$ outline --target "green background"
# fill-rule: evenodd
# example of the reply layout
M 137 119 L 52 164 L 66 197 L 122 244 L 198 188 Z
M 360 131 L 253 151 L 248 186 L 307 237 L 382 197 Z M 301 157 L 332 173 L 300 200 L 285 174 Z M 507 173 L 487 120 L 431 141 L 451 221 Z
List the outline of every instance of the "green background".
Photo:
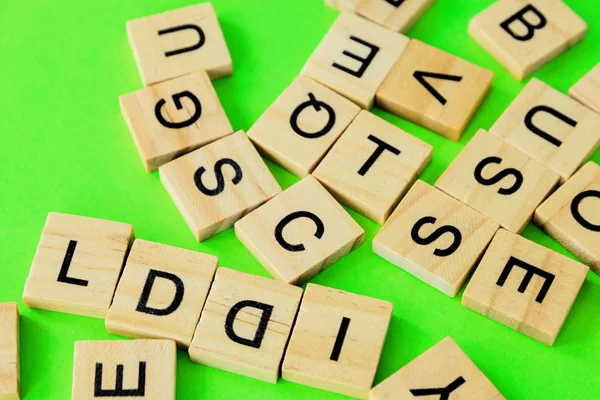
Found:
M 106 332 L 103 320 L 28 309 L 21 302 L 22 291 L 47 213 L 56 211 L 134 223 L 137 237 L 218 255 L 221 265 L 264 276 L 268 274 L 229 230 L 197 244 L 155 173 L 146 174 L 119 110 L 118 96 L 142 87 L 125 32 L 125 21 L 196 3 L 191 0 L 0 0 L 0 301 L 18 301 L 22 315 L 21 351 L 22 369 L 22 392 L 27 399 L 70 399 L 74 341 L 118 338 Z M 554 347 L 548 347 L 461 306 L 460 295 L 451 299 L 373 254 L 370 243 L 380 226 L 353 212 L 349 212 L 366 231 L 366 243 L 315 278 L 313 282 L 394 302 L 395 309 L 376 379 L 376 384 L 446 336 L 451 335 L 508 399 L 597 399 L 600 395 L 600 278 L 590 273 Z M 213 82 L 234 129 L 247 130 L 267 107 L 290 84 L 338 14 L 320 0 L 213 0 L 233 59 L 235 76 Z M 408 34 L 496 72 L 492 89 L 458 144 L 379 110 L 374 112 L 434 146 L 433 160 L 421 177 L 432 184 L 480 127 L 488 129 L 525 85 L 515 80 L 467 34 L 468 20 L 493 2 L 489 0 L 439 0 Z M 192 363 L 182 350 L 178 355 L 178 399 L 252 398 L 269 399 L 318 397 L 331 400 L 341 396 L 283 381 L 273 385 Z M 586 39 L 534 75 L 564 92 L 600 60 L 600 7 L 591 0 L 571 0 L 566 2 L 590 24 Z M 566 255 L 566 251 L 535 227 L 530 225 L 523 235 Z M 268 165 L 284 188 L 299 180 L 279 167 Z M 600 161 L 599 151 L 593 160 Z

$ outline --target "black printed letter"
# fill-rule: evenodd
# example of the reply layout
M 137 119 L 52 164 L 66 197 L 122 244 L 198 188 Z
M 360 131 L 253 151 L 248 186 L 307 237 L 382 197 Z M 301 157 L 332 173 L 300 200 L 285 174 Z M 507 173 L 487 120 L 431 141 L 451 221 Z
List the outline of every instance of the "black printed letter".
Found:
M 171 51 L 165 52 L 165 56 L 168 57 L 192 51 L 198 49 L 204 45 L 206 39 L 203 30 L 198 26 L 189 24 L 179 26 L 158 31 L 158 36 L 171 33 L 190 29 L 194 31 L 198 34 L 199 38 L 197 43 L 191 46 Z
M 290 119 L 290 124 L 293 130 L 299 135 L 307 139 L 318 138 L 328 133 L 334 127 L 336 120 L 336 116 L 335 112 L 331 106 L 323 102 L 316 99 L 313 93 L 308 93 L 309 100 L 299 105 L 292 113 Z M 323 108 L 328 114 L 328 121 L 322 129 L 311 133 L 305 131 L 300 128 L 298 124 L 298 119 L 303 110 L 309 107 L 313 107 L 318 112 Z
M 487 157 L 478 164 L 474 172 L 475 179 L 482 185 L 489 186 L 496 184 L 506 177 L 511 175 L 515 177 L 515 182 L 510 188 L 500 188 L 497 193 L 504 195 L 510 195 L 518 191 L 524 180 L 523 176 L 519 170 L 512 168 L 505 169 L 499 172 L 491 178 L 484 178 L 482 175 L 483 169 L 490 164 L 500 164 L 503 160 L 498 157 Z
M 554 275 L 516 258 L 511 256 L 498 280 L 496 284 L 500 287 L 504 285 L 514 265 L 527 271 L 523 280 L 518 288 L 518 292 L 524 293 L 528 286 L 534 274 L 544 278 L 544 283 L 536 298 L 536 302 L 542 303 L 546 295 L 552 284 L 555 277 Z
M 396 7 L 398 7 L 406 0 L 384 0 L 388 3 Z
M 389 151 L 395 155 L 399 155 L 401 151 L 396 148 L 380 139 L 372 135 L 368 135 L 368 139 L 377 144 L 378 146 L 369 158 L 358 171 L 358 175 L 364 176 L 375 162 L 383 153 L 385 150 Z
M 546 26 L 547 22 L 543 14 L 532 5 L 530 4 L 519 11 L 501 23 L 500 26 L 515 39 L 521 41 L 527 41 L 533 38 L 535 29 L 540 29 Z M 527 34 L 520 35 L 511 29 L 510 25 L 519 20 L 527 30 Z M 536 25 L 532 24 L 524 17 L 530 12 L 535 14 L 540 21 Z
M 274 306 L 263 303 L 249 300 L 244 301 L 240 301 L 231 308 L 227 315 L 225 323 L 225 330 L 228 337 L 232 340 L 237 343 L 259 349 L 263 340 Z M 234 322 L 237 315 L 242 309 L 248 307 L 254 308 L 262 311 L 261 317 L 254 338 L 252 339 L 243 338 L 237 335 L 234 330 Z
M 274 232 L 277 242 L 285 249 L 293 252 L 304 251 L 305 247 L 302 243 L 298 244 L 291 244 L 283 238 L 283 229 L 291 222 L 299 218 L 307 218 L 313 221 L 316 226 L 316 231 L 314 235 L 316 238 L 321 239 L 324 233 L 325 228 L 321 219 L 311 212 L 305 211 L 298 211 L 290 214 L 283 218 L 277 225 Z
M 379 47 L 369 43 L 361 39 L 354 36 L 350 36 L 350 39 L 364 46 L 369 48 L 369 53 L 366 58 L 362 58 L 354 54 L 344 50 L 342 54 L 361 63 L 360 68 L 356 71 L 336 63 L 332 66 L 342 71 L 354 76 L 358 78 L 362 77 L 366 71 L 368 67 L 374 59 L 380 49 Z
M 176 311 L 182 302 L 184 294 L 184 285 L 182 280 L 177 276 L 168 272 L 151 269 L 149 273 L 144 287 L 136 309 L 136 311 L 157 316 L 164 316 L 169 315 Z M 169 280 L 174 284 L 175 290 L 175 295 L 170 305 L 165 308 L 154 308 L 148 306 L 148 301 L 156 278 L 160 278 Z
M 581 225 L 585 228 L 594 232 L 600 232 L 600 225 L 594 224 L 585 219 L 581 214 L 579 210 L 580 203 L 585 199 L 591 197 L 600 198 L 600 191 L 594 190 L 588 190 L 578 194 L 573 200 L 571 204 L 571 212 L 575 220 Z
M 217 187 L 214 189 L 209 189 L 202 183 L 202 176 L 206 170 L 204 167 L 200 167 L 194 174 L 194 182 L 196 186 L 204 195 L 211 196 L 216 196 L 221 193 L 222 193 L 225 187 L 224 175 L 222 170 L 224 165 L 229 165 L 234 171 L 234 176 L 231 182 L 235 185 L 241 182 L 243 175 L 242 170 L 238 163 L 229 158 L 224 158 L 219 160 L 215 163 L 214 170 L 217 182 Z
M 453 392 L 466 382 L 462 376 L 460 376 L 456 379 L 445 388 L 418 389 L 410 389 L 411 394 L 416 397 L 426 396 L 439 395 L 440 396 L 439 400 L 449 400 L 451 392 Z
M 200 118 L 202 111 L 201 103 L 195 95 L 188 91 L 182 91 L 184 92 L 177 93 L 172 96 L 173 101 L 177 109 L 180 110 L 184 108 L 181 99 L 184 97 L 188 98 L 194 105 L 194 113 L 189 119 L 179 122 L 170 122 L 165 119 L 162 113 L 162 108 L 167 102 L 163 99 L 158 101 L 155 107 L 155 116 L 160 123 L 164 126 L 171 129 L 179 129 L 187 127 L 195 123 Z
M 87 287 L 89 281 L 76 278 L 69 277 L 68 274 L 73 255 L 76 249 L 77 241 L 73 240 L 70 240 L 58 277 L 57 281 L 60 282 L 65 283 Z
M 338 361 L 342 348 L 348 329 L 351 320 L 347 317 L 343 317 L 340 326 L 332 352 L 330 356 L 330 360 L 334 361 Z
M 435 249 L 433 254 L 439 257 L 445 257 L 454 253 L 460 246 L 462 239 L 462 234 L 456 227 L 448 225 L 441 226 L 428 236 L 423 238 L 419 234 L 419 230 L 426 224 L 434 224 L 437 220 L 435 217 L 429 216 L 420 219 L 413 227 L 411 231 L 411 237 L 418 245 L 428 245 L 434 242 L 446 233 L 451 233 L 454 237 L 453 242 L 445 249 Z
M 532 108 L 526 115 L 524 121 L 527 128 L 531 131 L 549 142 L 557 147 L 561 146 L 562 142 L 539 128 L 533 124 L 533 117 L 539 112 L 545 112 L 559 119 L 574 128 L 578 123 L 567 116 L 552 108 L 547 106 L 540 105 Z
M 440 93 L 427 82 L 424 78 L 431 78 L 447 80 L 456 82 L 460 82 L 462 79 L 462 77 L 458 76 L 418 71 L 413 72 L 413 77 L 423 86 L 443 105 L 445 105 L 447 101 Z
M 146 367 L 146 362 L 140 362 L 138 370 L 138 389 L 123 389 L 123 381 L 124 365 L 120 364 L 116 365 L 116 380 L 115 389 L 113 390 L 102 389 L 102 385 L 103 363 L 96 363 L 95 371 L 94 390 L 94 397 L 145 397 Z

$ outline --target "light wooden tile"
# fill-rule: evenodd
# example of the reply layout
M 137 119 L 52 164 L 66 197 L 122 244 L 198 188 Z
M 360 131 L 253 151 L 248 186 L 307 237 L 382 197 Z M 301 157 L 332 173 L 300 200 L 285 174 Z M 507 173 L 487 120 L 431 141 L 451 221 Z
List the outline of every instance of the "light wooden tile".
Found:
M 127 32 L 129 39 L 143 83 L 147 86 L 156 83 L 174 78 L 194 71 L 205 70 L 212 79 L 233 75 L 233 70 L 231 57 L 215 12 L 211 3 L 203 3 L 137 19 L 127 22 Z
M 28 307 L 37 308 L 104 319 L 110 305 L 122 268 L 128 248 L 134 237 L 133 226 L 125 223 L 58 213 L 49 213 L 41 237 L 24 289 L 23 300 Z
M 197 240 L 202 241 L 232 226 L 237 220 L 281 191 L 279 185 L 256 150 L 243 132 L 239 132 L 221 139 L 160 167 L 159 171 L 161 180 Z
M 393 306 L 390 302 L 312 284 L 308 284 L 303 298 L 300 309 L 284 359 L 281 376 L 286 380 L 358 398 L 366 399 L 372 386 L 390 321 Z
M 525 87 L 513 102 L 490 129 L 491 133 L 495 134 L 560 174 L 562 182 L 566 181 L 597 148 L 600 141 L 600 116 L 541 81 L 534 78 Z
M 432 147 L 384 120 L 367 111 L 362 111 L 331 149 L 316 169 L 313 174 L 338 200 L 380 224 L 384 223 L 393 209 L 431 159 Z
M 127 397 L 148 400 L 175 400 L 176 380 L 176 346 L 174 341 L 168 340 L 130 340 L 126 341 L 77 341 L 75 345 L 72 400 L 86 400 L 98 398 L 119 399 Z
M 299 177 L 303 177 L 312 172 L 319 162 L 359 112 L 360 108 L 349 100 L 311 79 L 304 77 L 298 77 L 292 83 L 255 123 L 248 132 L 248 136 L 257 147 L 262 154 L 285 168 Z
M 585 36 L 587 29 L 587 24 L 562 1 L 536 0 L 498 0 L 471 20 L 468 29 L 470 35 L 517 79 L 522 80 L 529 75 L 577 43 Z
M 0 400 L 20 400 L 20 364 L 19 313 L 17 303 L 12 302 L 8 303 L 0 303 Z
M 355 12 L 360 15 L 370 20 L 378 23 L 396 32 L 405 33 L 417 22 L 436 0 L 356 0 Z
M 203 70 L 139 90 L 120 97 L 121 110 L 147 172 L 155 170 L 161 165 L 215 140 L 232 133 L 233 129 L 224 111 L 208 76 Z
M 116 290 L 114 298 L 105 320 L 107 330 L 112 333 L 135 338 L 144 338 L 171 339 L 176 341 L 179 347 L 185 348 L 189 346 L 212 282 L 218 263 L 217 257 L 210 255 L 138 239 L 134 243 L 128 256 L 126 265 Z
M 321 185 L 314 177 L 308 176 L 245 217 L 235 224 L 236 236 L 267 270 L 275 278 L 287 283 L 300 284 L 313 277 L 361 244 L 364 236 L 364 231 Z
M 600 182 L 600 167 L 592 161 L 585 165 L 542 204 L 536 211 L 534 217 L 534 222 L 547 233 L 589 266 L 595 273 L 600 275 L 600 230 Z
M 325 0 L 325 3 L 331 7 L 338 10 L 339 11 L 354 11 L 357 0 Z
M 404 36 L 349 12 L 344 12 L 338 18 L 303 68 L 302 74 L 320 82 L 348 98 L 363 108 L 368 109 L 372 107 L 377 90 L 408 43 L 408 38 Z
M 419 180 L 414 185 L 398 206 L 390 218 L 373 240 L 373 251 L 377 254 L 449 296 L 456 296 L 499 227 L 498 223 L 424 182 Z
M 600 63 L 569 89 L 569 95 L 581 103 L 598 113 L 600 113 Z
M 500 229 L 494 238 L 465 290 L 462 301 L 463 305 L 509 327 L 548 345 L 553 345 L 588 273 L 588 267 L 562 255 L 508 231 Z
M 302 289 L 285 283 L 251 275 L 224 268 L 219 268 L 197 328 L 189 352 L 192 361 L 273 383 L 278 381 L 279 371 L 285 348 L 289 338 L 302 295 Z
M 519 234 L 531 220 L 535 210 L 554 189 L 559 182 L 559 175 L 555 172 L 496 136 L 481 129 L 470 141 L 437 181 L 435 186 L 480 212 L 497 221 L 502 227 Z
M 454 341 L 449 336 L 425 352 L 372 389 L 369 395 L 369 400 L 409 400 L 421 398 L 428 399 L 477 400 L 500 400 L 505 399 L 488 379 Z
M 493 76 L 492 72 L 453 55 L 414 39 L 411 39 L 407 47 L 377 92 L 377 104 L 384 109 L 435 132 L 454 141 L 458 141 L 475 112 L 485 97 L 491 86 Z

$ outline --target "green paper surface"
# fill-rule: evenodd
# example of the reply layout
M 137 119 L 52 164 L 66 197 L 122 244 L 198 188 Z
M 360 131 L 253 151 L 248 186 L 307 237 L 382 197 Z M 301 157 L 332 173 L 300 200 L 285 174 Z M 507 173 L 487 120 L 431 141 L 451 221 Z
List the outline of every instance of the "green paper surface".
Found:
M 236 238 L 232 228 L 202 243 L 197 244 L 155 173 L 146 174 L 119 109 L 118 97 L 142 87 L 125 31 L 125 21 L 193 4 L 192 0 L 2 0 L 0 4 L 0 111 L 0 301 L 18 301 L 21 312 L 21 391 L 24 399 L 66 399 L 71 397 L 73 349 L 76 340 L 120 339 L 106 332 L 103 320 L 30 309 L 22 305 L 22 291 L 47 213 L 55 211 L 133 223 L 137 237 L 218 255 L 221 265 L 262 276 L 269 275 Z M 357 213 L 349 211 L 367 233 L 362 246 L 314 278 L 312 282 L 391 301 L 395 308 L 375 382 L 379 382 L 450 334 L 508 399 L 600 399 L 600 277 L 590 273 L 555 345 L 551 348 L 461 306 L 462 293 L 451 299 L 372 253 L 371 242 L 380 227 Z M 213 82 L 234 129 L 247 130 L 297 75 L 338 14 L 319 0 L 213 0 L 234 62 L 234 76 Z M 488 129 L 526 84 L 516 80 L 466 33 L 469 19 L 491 4 L 492 0 L 439 0 L 408 34 L 495 72 L 493 87 L 458 144 L 375 108 L 374 112 L 434 146 L 433 160 L 420 178 L 432 184 L 480 127 Z M 177 393 L 179 399 L 267 399 L 308 398 L 336 399 L 342 396 L 283 381 L 273 385 L 189 362 L 187 353 L 178 351 Z M 600 60 L 600 8 L 595 0 L 568 0 L 568 4 L 590 24 L 586 39 L 533 75 L 564 92 Z M 531 224 L 523 236 L 567 255 L 567 251 Z M 267 164 L 284 188 L 299 180 L 274 164 Z M 600 152 L 592 157 L 599 163 Z

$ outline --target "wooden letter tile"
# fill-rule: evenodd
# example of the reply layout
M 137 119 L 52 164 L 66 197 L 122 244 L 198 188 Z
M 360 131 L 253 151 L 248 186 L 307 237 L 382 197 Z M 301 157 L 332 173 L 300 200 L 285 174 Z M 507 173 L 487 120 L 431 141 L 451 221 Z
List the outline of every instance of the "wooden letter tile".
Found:
M 132 225 L 99 219 L 49 212 L 24 290 L 23 297 L 25 304 L 29 307 L 100 318 L 104 318 L 109 308 L 122 268 L 128 248 L 134 237 Z
M 457 294 L 499 227 L 499 224 L 439 190 L 419 180 L 413 186 L 389 219 L 373 240 L 373 251 L 377 254 L 446 294 L 453 297 Z
M 595 112 L 600 113 L 600 63 L 569 89 L 569 95 L 573 98 L 595 111 Z
M 420 398 L 429 399 L 472 400 L 501 400 L 505 399 L 488 379 L 455 342 L 451 338 L 447 337 L 372 389 L 369 395 L 369 400 L 412 400 Z
M 239 272 L 231 269 L 219 268 L 194 336 L 189 352 L 192 361 L 273 383 L 278 381 L 279 371 L 285 348 L 289 338 L 302 295 L 302 289 L 288 284 Z
M 384 109 L 412 122 L 420 125 L 454 141 L 458 141 L 470 120 L 490 89 L 493 76 L 492 72 L 417 40 L 412 39 L 377 92 L 377 104 Z
M 121 111 L 136 145 L 141 158 L 147 171 L 153 171 L 163 164 L 233 132 L 232 128 L 208 76 L 203 70 L 124 95 L 120 99 Z
M 299 177 L 303 177 L 312 172 L 319 162 L 359 112 L 360 108 L 349 100 L 320 84 L 306 77 L 298 77 L 265 112 L 256 122 L 248 132 L 248 136 L 261 152 L 267 157 L 285 168 Z
M 148 400 L 175 400 L 176 380 L 176 346 L 174 341 L 168 340 L 135 340 L 131 341 L 79 341 L 75 343 L 72 400 L 87 400 L 99 398 L 117 399 L 126 398 L 132 398 Z
M 408 43 L 408 38 L 404 36 L 349 12 L 344 12 L 338 18 L 303 68 L 302 74 L 320 82 L 348 98 L 363 108 L 368 109 L 372 107 L 377 90 Z
M 306 289 L 300 309 L 284 359 L 281 376 L 286 380 L 358 398 L 366 399 L 372 386 L 390 321 L 393 306 L 390 302 L 337 290 L 309 283 Z
M 502 138 L 519 149 L 536 159 L 560 174 L 562 183 L 568 179 L 595 150 L 600 142 L 600 116 L 594 112 L 544 83 L 534 78 L 527 85 L 491 128 L 490 132 Z
M 149 85 L 177 77 L 194 71 L 205 70 L 212 79 L 231 75 L 233 71 L 231 57 L 215 12 L 211 3 L 202 3 L 127 22 L 127 31 L 130 43 L 144 84 Z
M 588 267 L 513 233 L 500 229 L 494 238 L 463 294 L 463 305 L 509 327 L 548 345 L 553 345 L 588 273 Z
M 19 390 L 20 382 L 20 359 L 19 355 L 20 351 L 19 340 L 19 312 L 16 303 L 0 303 L 0 400 L 20 400 Z
M 197 240 L 202 241 L 232 226 L 237 220 L 281 191 L 280 187 L 256 150 L 243 132 L 239 131 L 160 167 L 160 178 Z
M 562 1 L 536 0 L 498 0 L 471 20 L 469 24 L 469 34 L 517 79 L 522 80 L 529 75 L 583 39 L 587 30 L 587 24 Z
M 308 176 L 248 215 L 235 224 L 235 231 L 238 238 L 267 270 L 275 278 L 287 283 L 300 284 L 310 279 L 361 244 L 364 236 L 364 231 L 346 212 L 314 177 Z
M 536 211 L 534 217 L 534 222 L 546 232 L 590 267 L 596 273 L 600 275 L 600 218 L 600 167 L 593 162 L 589 162 L 547 199 Z
M 437 181 L 435 186 L 480 212 L 497 221 L 502 227 L 519 234 L 531 220 L 535 210 L 552 191 L 559 181 L 559 175 L 555 172 L 498 137 L 481 129 L 467 145 Z
M 363 110 L 343 134 L 316 169 L 313 174 L 338 200 L 379 223 L 383 224 L 406 191 L 430 161 L 432 152 L 432 147 L 384 120 L 367 111 Z
M 138 239 L 134 243 L 128 256 L 126 265 L 116 290 L 113 301 L 106 318 L 106 327 L 109 332 L 135 338 L 162 338 L 175 340 L 180 347 L 188 348 L 213 279 L 218 263 L 217 257 L 197 252 Z

